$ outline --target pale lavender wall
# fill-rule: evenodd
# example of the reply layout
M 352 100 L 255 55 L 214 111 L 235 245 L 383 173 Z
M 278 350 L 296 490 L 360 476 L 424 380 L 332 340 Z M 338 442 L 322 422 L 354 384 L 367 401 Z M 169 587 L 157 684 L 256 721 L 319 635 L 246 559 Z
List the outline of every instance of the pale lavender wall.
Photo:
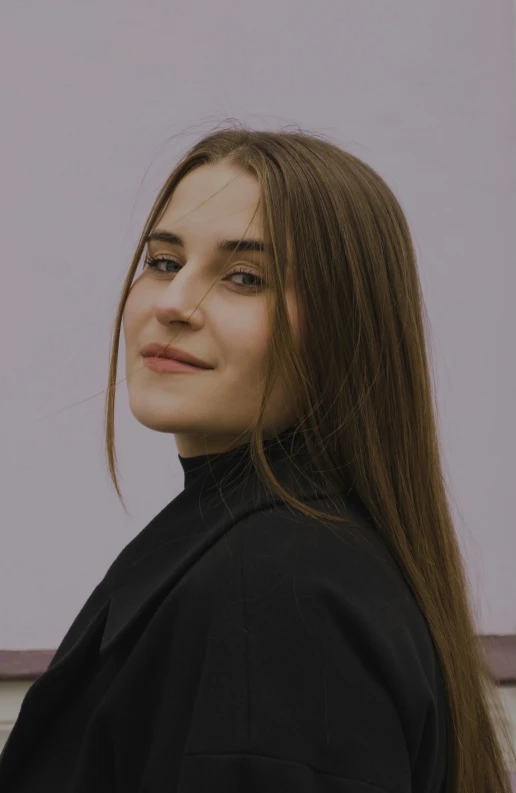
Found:
M 174 161 L 215 120 L 231 115 L 260 127 L 275 127 L 292 122 L 325 133 L 379 170 L 400 198 L 415 236 L 425 297 L 433 326 L 436 375 L 447 474 L 451 480 L 458 534 L 466 558 L 482 633 L 516 632 L 515 424 L 515 314 L 516 122 L 512 0 L 449 0 L 382 2 L 234 2 L 174 3 L 166 0 L 96 0 L 88 2 L 3 0 L 0 9 L 0 139 L 2 274 L 1 304 L 0 517 L 0 649 L 55 649 L 74 616 L 120 550 L 183 486 L 173 438 L 146 430 L 131 417 L 124 383 L 119 388 L 116 423 L 121 482 L 132 517 L 127 520 L 109 481 L 104 457 L 102 427 L 110 334 L 117 300 L 132 248 L 155 193 Z M 122 342 L 119 377 L 125 376 Z M 173 143 L 161 146 L 171 135 L 180 133 Z M 96 394 L 95 398 L 59 412 Z

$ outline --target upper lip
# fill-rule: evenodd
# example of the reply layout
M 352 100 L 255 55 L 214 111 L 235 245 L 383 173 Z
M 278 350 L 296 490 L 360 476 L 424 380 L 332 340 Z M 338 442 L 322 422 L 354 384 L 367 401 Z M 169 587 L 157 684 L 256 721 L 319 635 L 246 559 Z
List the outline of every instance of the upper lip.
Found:
M 208 369 L 212 369 L 213 367 L 204 361 L 185 351 L 162 344 L 156 342 L 152 342 L 142 347 L 141 352 L 142 356 L 158 356 L 177 360 L 198 367 Z

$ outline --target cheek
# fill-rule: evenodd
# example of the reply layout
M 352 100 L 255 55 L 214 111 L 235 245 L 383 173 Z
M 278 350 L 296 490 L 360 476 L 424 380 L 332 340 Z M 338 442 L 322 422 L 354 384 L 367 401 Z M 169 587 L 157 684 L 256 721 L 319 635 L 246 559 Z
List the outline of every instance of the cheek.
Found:
M 122 317 L 124 334 L 125 338 L 131 335 L 132 330 L 136 328 L 140 315 L 143 320 L 143 311 L 142 311 L 144 303 L 141 289 L 136 288 L 137 281 L 135 281 L 132 286 L 125 304 Z
M 263 373 L 266 363 L 270 344 L 269 321 L 266 305 L 252 307 L 233 316 L 224 327 L 227 355 L 227 360 L 234 361 L 240 371 L 256 371 Z M 295 342 L 299 347 L 301 340 L 301 329 L 300 324 L 301 316 L 295 296 L 292 292 L 287 292 L 286 298 L 287 306 Z
M 268 344 L 268 318 L 266 312 L 262 310 L 247 309 L 247 311 L 240 312 L 225 324 L 224 334 L 225 338 L 224 344 L 227 352 L 227 360 L 235 363 L 240 371 L 252 371 L 260 368 L 267 354 Z
M 128 296 L 124 309 L 122 317 L 122 325 L 124 336 L 126 343 L 131 336 L 131 334 L 135 321 L 133 314 L 132 307 L 132 302 Z

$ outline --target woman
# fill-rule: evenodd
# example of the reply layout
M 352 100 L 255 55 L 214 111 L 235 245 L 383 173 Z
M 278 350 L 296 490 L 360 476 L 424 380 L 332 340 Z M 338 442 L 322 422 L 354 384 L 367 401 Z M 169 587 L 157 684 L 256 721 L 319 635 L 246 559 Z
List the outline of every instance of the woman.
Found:
M 115 324 L 106 407 L 107 462 L 119 497 L 114 446 L 114 400 L 120 330 L 123 320 L 130 408 L 137 420 L 150 429 L 174 434 L 186 486 L 119 555 L 75 619 L 48 669 L 30 688 L 0 761 L 0 791 L 12 792 L 179 793 L 276 793 L 510 793 L 509 773 L 490 710 L 493 684 L 475 632 L 464 571 L 443 481 L 423 321 L 423 303 L 411 237 L 401 208 L 385 182 L 365 163 L 316 135 L 228 128 L 209 135 L 194 146 L 167 179 L 147 219 L 125 282 Z M 501 732 L 510 750 L 510 737 L 500 709 Z

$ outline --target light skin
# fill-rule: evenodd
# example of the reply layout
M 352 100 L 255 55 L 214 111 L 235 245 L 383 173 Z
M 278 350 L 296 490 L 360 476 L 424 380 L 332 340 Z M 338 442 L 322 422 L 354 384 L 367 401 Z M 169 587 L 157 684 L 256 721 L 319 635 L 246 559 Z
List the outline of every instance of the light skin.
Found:
M 178 453 L 184 458 L 226 451 L 247 442 L 260 406 L 268 347 L 267 285 L 259 286 L 270 260 L 267 252 L 246 251 L 232 254 L 231 264 L 226 263 L 231 254 L 218 252 L 215 245 L 222 240 L 263 239 L 261 214 L 257 210 L 260 186 L 254 176 L 224 164 L 201 166 L 182 179 L 154 228 L 178 234 L 184 240 L 184 247 L 161 241 L 149 241 L 144 257 L 163 257 L 153 270 L 146 264 L 132 286 L 123 314 L 123 327 L 126 351 L 126 371 L 130 408 L 136 419 L 149 429 L 174 434 Z M 158 373 L 148 368 L 140 352 L 143 345 L 153 341 L 179 348 L 210 364 L 214 369 L 185 373 Z M 284 384 L 277 383 L 267 406 L 264 437 L 273 437 L 295 419 Z M 288 267 L 285 288 L 285 298 L 295 337 L 299 339 L 298 313 L 292 275 Z M 217 273 L 224 274 L 210 290 Z

